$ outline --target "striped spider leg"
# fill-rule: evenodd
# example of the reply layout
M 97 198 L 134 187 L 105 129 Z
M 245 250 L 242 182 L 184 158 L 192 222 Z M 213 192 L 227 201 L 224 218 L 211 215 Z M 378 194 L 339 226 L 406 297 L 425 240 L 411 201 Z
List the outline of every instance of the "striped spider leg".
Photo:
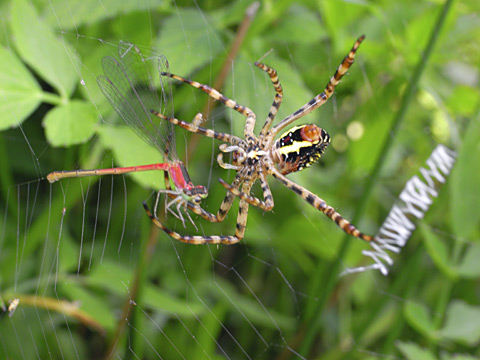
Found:
M 325 130 L 313 124 L 307 124 L 293 127 L 275 140 L 278 133 L 288 125 L 321 106 L 333 95 L 335 88 L 353 63 L 357 49 L 365 37 L 360 36 L 327 84 L 325 90 L 316 96 L 298 110 L 285 118 L 276 125 L 271 127 L 283 99 L 283 90 L 275 70 L 267 65 L 258 62 L 254 64 L 269 75 L 275 91 L 275 97 L 267 117 L 258 137 L 253 132 L 257 115 L 252 110 L 233 101 L 211 87 L 165 72 L 160 74 L 188 84 L 203 91 L 211 97 L 245 116 L 244 139 L 200 127 L 199 122 L 189 123 L 152 111 L 156 115 L 191 132 L 197 133 L 226 142 L 218 147 L 221 151 L 216 159 L 222 168 L 236 170 L 237 173 L 232 185 L 219 178 L 220 183 L 229 191 L 217 214 L 217 220 L 222 221 L 231 207 L 235 196 L 240 198 L 240 203 L 235 234 L 233 238 L 224 236 L 203 236 L 183 237 L 182 241 L 198 243 L 231 243 L 239 241 L 243 238 L 247 221 L 249 204 L 270 212 L 274 206 L 273 197 L 266 176 L 271 175 L 333 221 L 346 233 L 366 241 L 372 241 L 374 237 L 361 233 L 355 226 L 345 219 L 322 199 L 303 187 L 288 179 L 285 175 L 302 170 L 317 162 L 330 142 L 330 137 Z M 250 195 L 251 188 L 257 180 L 261 183 L 263 200 Z M 224 163 L 222 153 L 232 153 L 232 163 Z M 156 224 L 176 238 L 182 236 L 166 229 L 157 219 Z
M 203 244 L 207 243 L 214 244 L 233 244 L 241 240 L 245 230 L 244 226 L 240 237 L 237 233 L 233 236 L 226 235 L 196 236 L 182 235 L 166 227 L 155 214 L 152 213 L 145 202 L 143 204 L 147 214 L 157 226 L 173 238 L 184 243 L 197 244 Z M 194 132 L 226 142 L 233 144 L 239 144 L 245 141 L 233 135 L 219 133 L 209 129 L 205 129 L 198 126 L 202 121 L 201 114 L 197 114 L 193 123 L 183 122 L 174 118 L 168 118 L 165 115 L 154 110 L 150 110 L 153 114 L 174 124 L 185 127 L 191 131 L 195 128 Z M 189 201 L 186 205 L 189 209 L 211 222 L 222 222 L 233 204 L 235 197 L 234 193 L 228 192 L 216 215 L 214 215 L 201 208 L 197 209 Z M 237 230 L 240 223 L 246 224 L 248 209 L 248 203 L 241 199 L 239 208 L 239 212 L 237 220 Z M 242 183 L 243 174 L 240 171 L 236 176 L 232 184 L 237 189 Z M 247 189 L 244 184 L 243 190 L 246 191 Z

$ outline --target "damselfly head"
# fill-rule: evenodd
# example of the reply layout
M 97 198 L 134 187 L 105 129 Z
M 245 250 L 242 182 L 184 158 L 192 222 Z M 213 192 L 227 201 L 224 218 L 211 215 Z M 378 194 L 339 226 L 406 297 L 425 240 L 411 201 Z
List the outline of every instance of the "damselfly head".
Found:
M 206 187 L 201 185 L 186 189 L 184 189 L 184 193 L 188 198 L 188 200 L 196 204 L 200 204 L 204 198 L 205 199 L 208 195 L 208 191 Z

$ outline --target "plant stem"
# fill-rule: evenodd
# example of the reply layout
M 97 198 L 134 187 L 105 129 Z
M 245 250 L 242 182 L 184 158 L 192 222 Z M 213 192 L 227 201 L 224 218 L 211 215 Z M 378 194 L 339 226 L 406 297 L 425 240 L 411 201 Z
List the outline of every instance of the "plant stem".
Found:
M 426 47 L 422 54 L 410 80 L 403 96 L 400 108 L 396 114 L 386 138 L 384 142 L 377 161 L 369 176 L 369 180 L 352 219 L 352 223 L 358 223 L 361 216 L 363 214 L 375 184 L 377 184 L 380 172 L 391 149 L 398 130 L 404 119 L 412 99 L 417 89 L 417 85 L 422 74 L 431 55 L 432 51 L 452 4 L 453 0 L 446 0 L 436 22 Z M 352 240 L 349 236 L 345 236 L 336 260 L 331 266 L 325 266 L 319 265 L 317 271 L 318 279 L 327 279 L 327 282 L 323 284 L 318 281 L 314 282 L 310 292 L 314 296 L 318 295 L 318 302 L 312 302 L 305 312 L 304 325 L 306 332 L 304 340 L 300 348 L 300 353 L 305 356 L 309 353 L 321 327 L 321 315 L 329 297 L 333 289 L 339 278 L 334 274 L 338 274 L 341 265 L 340 261 L 346 254 Z M 329 273 L 323 275 L 323 269 Z

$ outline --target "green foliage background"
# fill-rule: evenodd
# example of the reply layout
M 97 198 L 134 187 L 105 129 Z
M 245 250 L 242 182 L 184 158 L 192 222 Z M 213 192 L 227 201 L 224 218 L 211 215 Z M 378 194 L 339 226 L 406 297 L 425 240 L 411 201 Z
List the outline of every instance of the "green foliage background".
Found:
M 0 294 L 6 306 L 11 298 L 20 298 L 20 305 L 11 319 L 5 312 L 0 319 L 0 352 L 11 358 L 95 358 L 113 356 L 121 358 L 275 358 L 368 359 L 388 357 L 415 359 L 480 359 L 479 246 L 480 132 L 479 102 L 480 26 L 478 1 L 373 1 L 262 1 L 222 91 L 255 111 L 261 125 L 274 98 L 270 80 L 252 64 L 273 48 L 264 61 L 278 71 L 285 97 L 278 119 L 290 114 L 319 93 L 359 35 L 366 34 L 355 63 L 328 103 L 301 121 L 320 124 L 334 138 L 321 164 L 290 177 L 326 200 L 365 232 L 375 234 L 407 180 L 418 171 L 438 142 L 458 151 L 457 163 L 446 185 L 404 249 L 397 255 L 388 278 L 376 272 L 338 278 L 338 272 L 362 262 L 361 250 L 369 247 L 356 239 L 349 239 L 330 221 L 272 178 L 275 208 L 270 214 L 251 207 L 246 235 L 241 244 L 232 246 L 192 246 L 177 243 L 155 230 L 142 209 L 142 200 L 152 201 L 151 190 L 164 186 L 160 174 L 65 180 L 50 186 L 43 177 L 52 170 L 138 165 L 162 161 L 157 152 L 148 148 L 127 128 L 115 123 L 116 117 L 96 86 L 95 77 L 101 73 L 101 57 L 115 54 L 118 40 L 132 41 L 146 51 L 154 48 L 168 57 L 172 72 L 212 85 L 230 49 L 249 1 L 227 2 L 101 1 L 21 1 L 0 2 L 2 29 L 0 33 L 0 229 Z M 210 194 L 204 207 L 215 212 L 226 193 L 215 179 L 235 177 L 215 164 L 218 143 L 202 138 L 190 156 L 188 168 L 195 183 L 208 185 Z M 174 84 L 175 117 L 188 121 L 205 107 L 207 96 L 184 85 Z M 241 135 L 245 119 L 220 106 L 215 106 L 206 122 L 208 127 Z M 234 234 L 236 207 L 222 225 L 196 220 L 202 234 Z M 184 157 L 188 134 L 177 132 L 179 156 Z M 168 224 L 184 234 L 195 234 L 193 226 L 186 229 L 169 218 Z M 422 57 L 432 34 L 436 39 L 430 55 Z M 404 100 L 411 84 L 417 84 L 409 101 Z M 439 26 L 438 18 L 448 4 L 445 21 Z M 130 303 L 132 311 L 125 320 L 121 313 Z M 371 176 L 382 155 L 378 174 Z M 418 83 L 411 79 L 420 68 Z

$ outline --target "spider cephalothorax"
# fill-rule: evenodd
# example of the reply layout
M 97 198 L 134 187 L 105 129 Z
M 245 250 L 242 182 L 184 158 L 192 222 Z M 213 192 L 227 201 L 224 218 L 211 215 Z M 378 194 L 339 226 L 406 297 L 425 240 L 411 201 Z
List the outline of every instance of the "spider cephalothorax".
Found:
M 209 86 L 165 72 L 160 74 L 188 84 L 205 92 L 211 97 L 246 117 L 243 139 L 234 135 L 219 132 L 201 127 L 202 116 L 198 113 L 192 123 L 181 121 L 175 118 L 167 118 L 163 114 L 152 111 L 158 116 L 189 131 L 200 134 L 223 141 L 217 160 L 221 167 L 238 171 L 234 180 L 230 185 L 222 179 L 218 180 L 228 191 L 216 216 L 209 221 L 222 221 L 232 206 L 235 196 L 240 198 L 235 236 L 183 236 L 167 228 L 146 208 L 149 215 L 156 224 L 175 239 L 185 242 L 197 244 L 208 243 L 222 243 L 231 244 L 239 241 L 243 238 L 246 227 L 249 204 L 258 207 L 265 211 L 273 210 L 274 203 L 266 175 L 271 175 L 302 198 L 308 203 L 332 219 L 342 230 L 351 235 L 367 241 L 373 241 L 373 237 L 362 233 L 345 219 L 322 199 L 308 190 L 288 179 L 285 175 L 308 167 L 319 159 L 330 142 L 330 137 L 326 131 L 314 124 L 310 124 L 293 127 L 276 140 L 276 136 L 288 125 L 321 106 L 331 97 L 340 80 L 352 64 L 357 50 L 365 36 L 361 36 L 356 42 L 328 83 L 324 91 L 316 96 L 295 112 L 285 118 L 276 125 L 272 125 L 283 98 L 283 90 L 275 70 L 267 65 L 258 62 L 254 64 L 268 74 L 275 90 L 275 97 L 266 120 L 258 136 L 254 134 L 256 115 L 252 110 L 235 102 Z M 256 181 L 260 181 L 263 194 L 263 200 L 250 195 L 251 189 Z M 223 161 L 223 153 L 232 153 L 232 163 L 227 163 Z
M 283 134 L 274 143 L 270 150 L 264 150 L 264 145 L 257 140 L 252 144 L 248 146 L 244 141 L 238 145 L 230 146 L 220 145 L 220 150 L 225 153 L 232 152 L 232 164 L 223 163 L 223 155 L 219 153 L 218 161 L 221 166 L 227 169 L 233 169 L 238 170 L 243 166 L 254 166 L 263 159 L 267 155 L 273 160 L 277 167 L 283 175 L 293 172 L 299 171 L 310 166 L 319 160 L 321 156 L 330 142 L 330 136 L 325 130 L 313 124 L 307 124 L 298 126 L 292 128 Z

